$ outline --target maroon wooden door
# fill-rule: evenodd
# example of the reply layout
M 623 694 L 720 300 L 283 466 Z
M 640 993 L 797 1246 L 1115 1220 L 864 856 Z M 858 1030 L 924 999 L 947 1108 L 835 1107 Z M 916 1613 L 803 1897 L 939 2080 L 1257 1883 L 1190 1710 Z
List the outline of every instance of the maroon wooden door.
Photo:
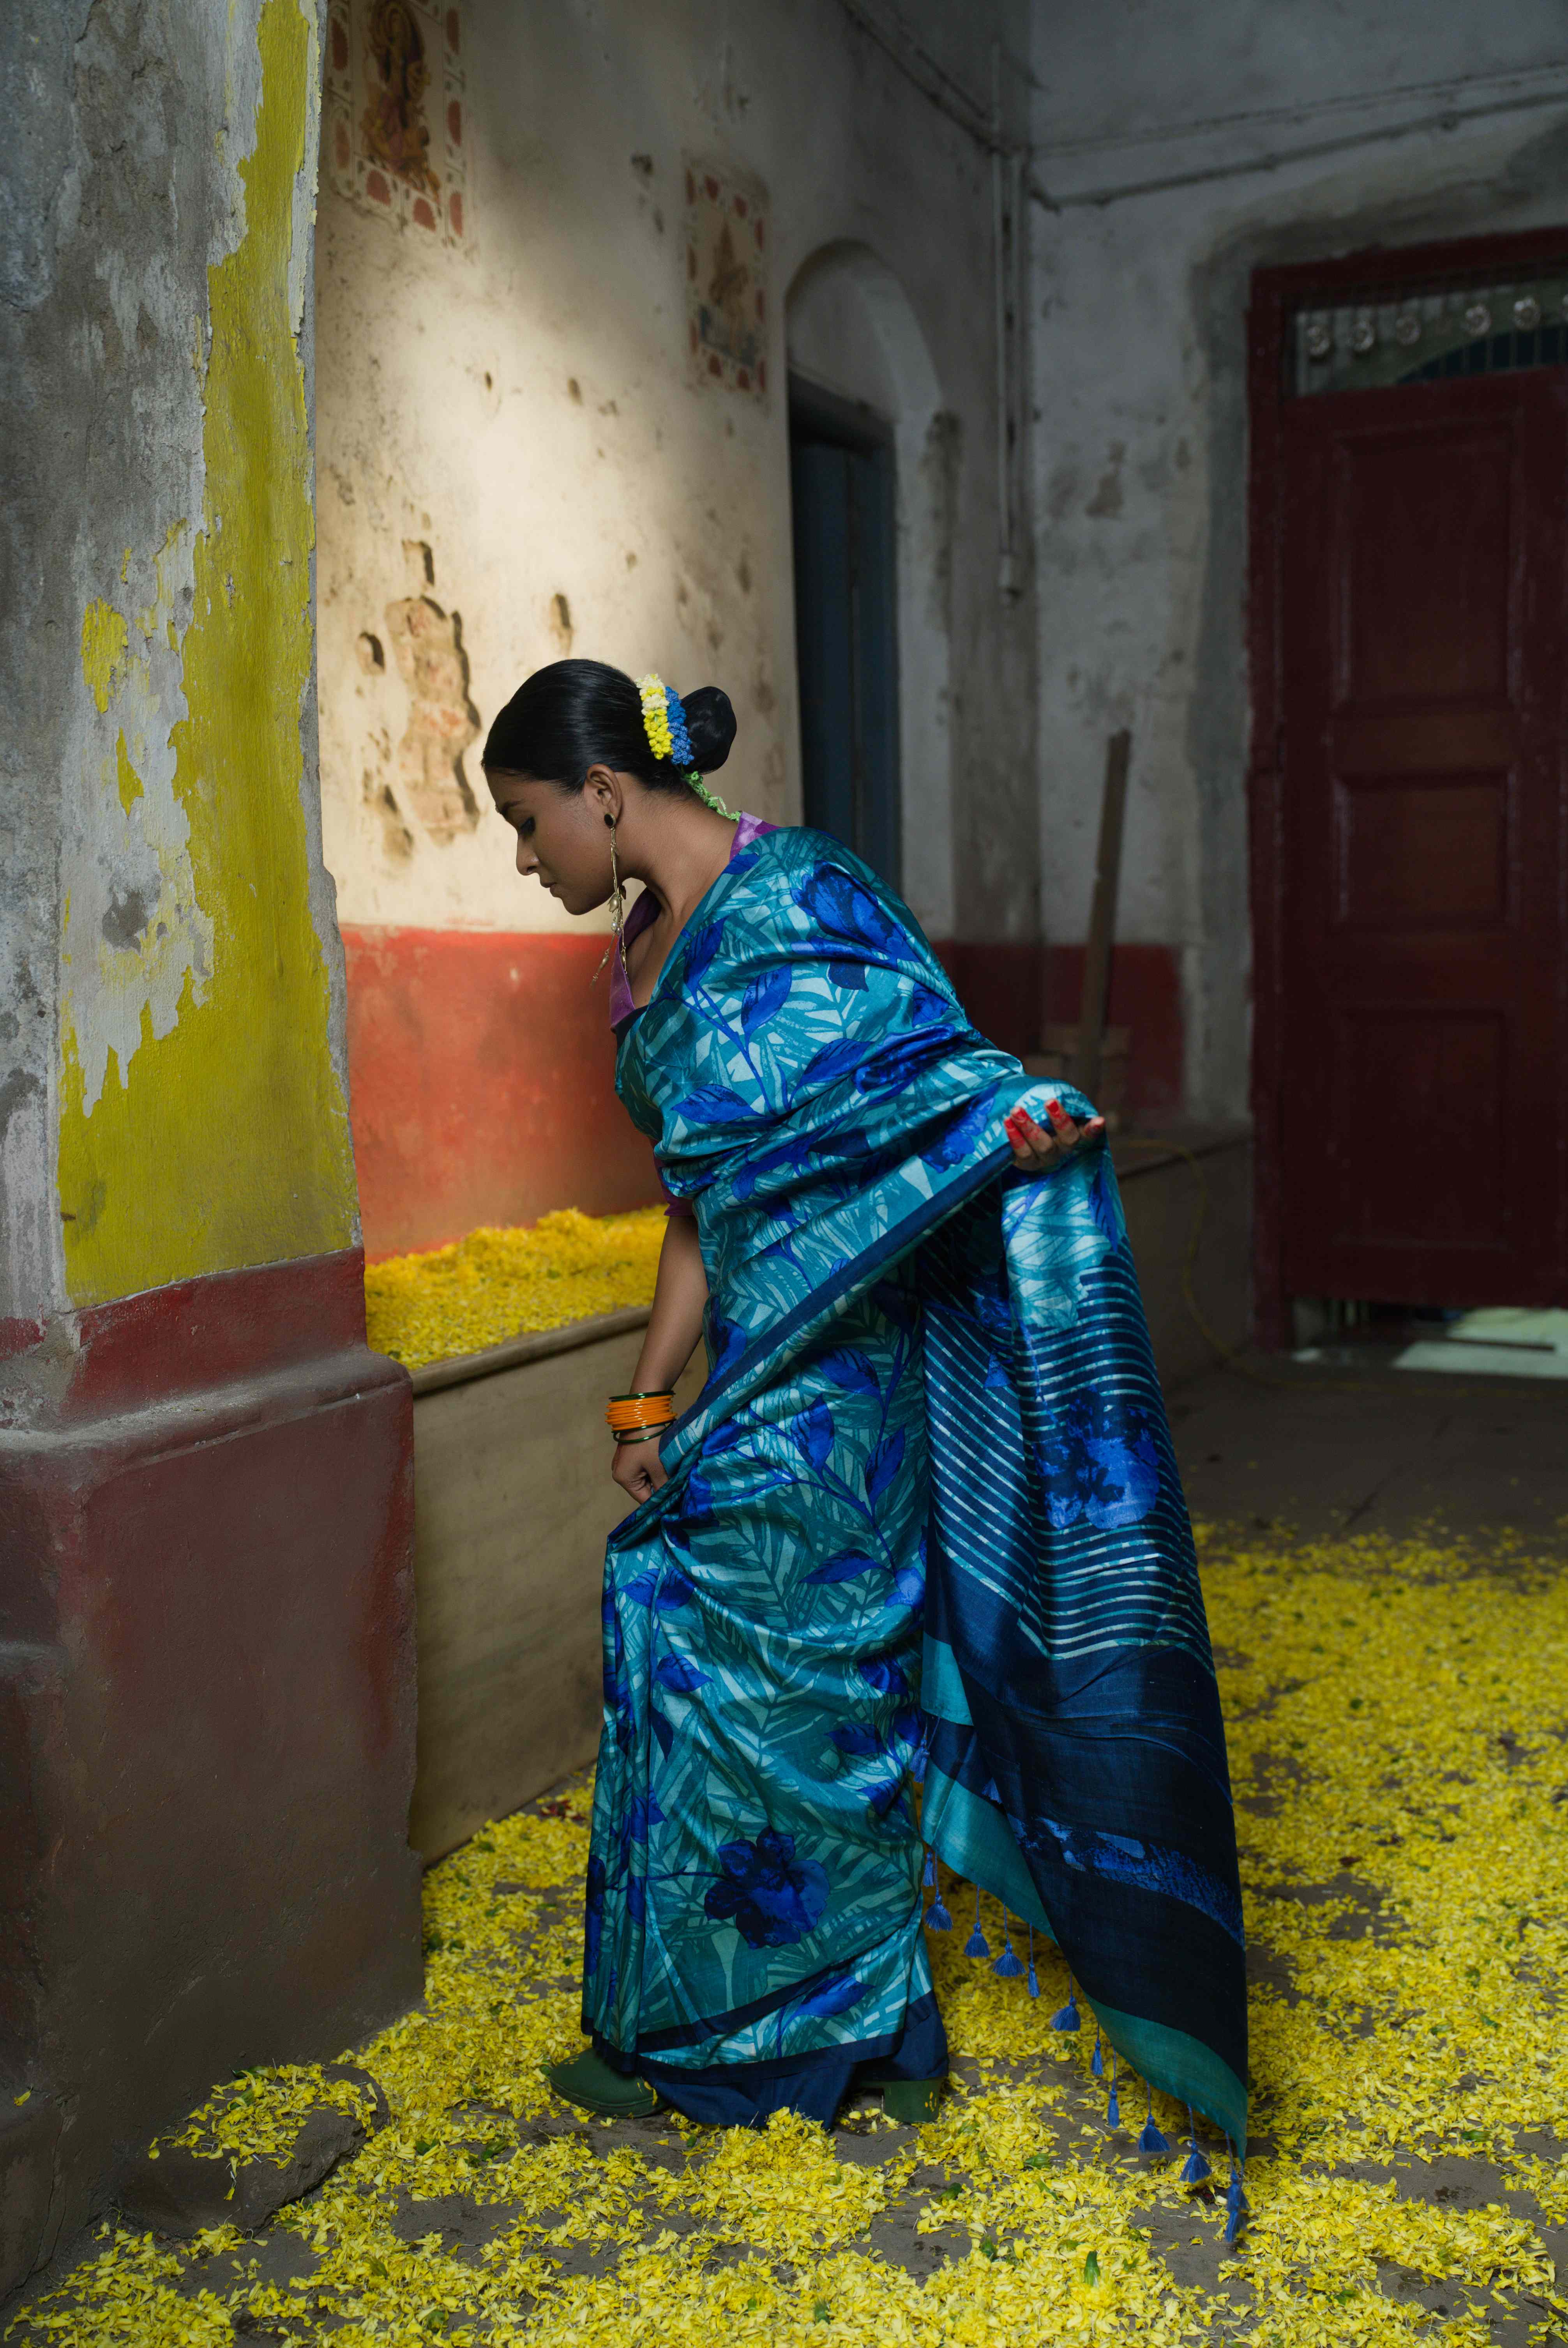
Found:
M 1287 400 L 1279 413 L 1278 626 L 1276 1152 L 1283 1292 L 1431 1304 L 1548 1303 L 1563 1297 L 1563 695 L 1568 369 L 1553 367 Z

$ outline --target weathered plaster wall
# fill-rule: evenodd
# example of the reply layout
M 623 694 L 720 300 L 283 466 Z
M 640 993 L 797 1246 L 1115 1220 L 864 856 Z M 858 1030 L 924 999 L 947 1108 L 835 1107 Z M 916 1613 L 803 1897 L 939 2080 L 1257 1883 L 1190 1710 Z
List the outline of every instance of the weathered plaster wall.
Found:
M 341 953 L 321 849 L 314 752 L 310 276 L 321 33 L 313 0 L 16 0 L 1 13 L 7 130 L 0 204 L 0 326 L 7 391 L 0 651 L 0 2298 L 110 2198 L 125 2158 L 241 2065 L 333 2054 L 419 1994 L 418 1884 L 405 1834 L 414 1756 L 412 1404 L 405 1374 L 367 1349 L 345 1097 Z
M 478 811 L 449 834 L 420 817 L 398 768 L 412 699 L 388 641 L 389 614 L 413 588 L 460 617 L 467 695 L 481 727 L 530 668 L 569 650 L 729 689 L 742 725 L 724 789 L 770 817 L 798 808 L 785 400 L 785 295 L 811 256 L 851 242 L 899 291 L 924 360 L 923 404 L 952 415 L 942 566 L 955 640 L 953 695 L 963 714 L 957 792 L 1024 813 L 1031 738 L 1029 627 L 997 594 L 990 170 L 983 151 L 929 103 L 836 0 L 738 10 L 712 0 L 520 13 L 497 0 L 466 0 L 461 11 L 470 251 L 452 248 L 323 191 L 319 273 L 323 750 L 328 850 L 346 920 L 535 930 L 569 922 L 535 887 L 518 888 L 470 748 L 464 767 Z M 684 155 L 714 160 L 756 182 L 767 201 L 769 386 L 763 400 L 695 378 L 686 349 Z M 979 933 L 1033 934 L 1032 854 L 988 855 L 993 824 L 960 824 L 957 896 Z M 991 39 L 1008 9 L 975 10 L 962 46 L 970 81 L 989 94 Z M 926 907 L 951 926 L 954 880 L 933 874 Z
M 841 0 L 739 8 L 719 0 L 518 10 L 502 0 L 462 0 L 465 242 L 453 246 L 323 189 L 318 243 L 321 680 L 325 839 L 345 922 L 374 930 L 384 984 L 393 931 L 582 932 L 532 884 L 519 883 L 477 765 L 483 728 L 528 671 L 569 651 L 729 690 L 741 732 L 721 787 L 732 803 L 787 819 L 799 809 L 786 403 L 785 299 L 817 255 L 850 247 L 896 294 L 922 360 L 919 429 L 904 434 L 904 496 L 921 514 L 920 581 L 904 654 L 927 716 L 907 743 L 910 888 L 920 914 L 944 934 L 1026 940 L 1036 933 L 1031 659 L 1028 602 L 999 595 L 990 165 L 983 147 L 938 108 Z M 766 202 L 766 395 L 721 387 L 694 372 L 688 351 L 684 158 L 717 164 Z M 1025 45 L 1021 6 L 993 0 L 958 26 L 935 5 L 911 14 L 988 105 L 993 35 Z M 395 648 L 413 605 L 441 644 L 446 680 L 433 695 Z M 353 1070 L 355 1097 L 385 1129 L 399 1073 L 361 1053 Z M 603 1069 L 560 1073 L 598 1117 L 613 1115 Z M 446 741 L 444 792 L 421 794 L 428 739 Z M 381 1245 L 379 1210 L 367 1200 L 367 1241 Z
M 1245 791 L 1249 752 L 1245 650 L 1245 310 L 1251 269 L 1267 263 L 1568 221 L 1563 167 L 1568 116 L 1568 49 L 1560 9 L 1543 0 L 1511 0 L 1481 15 L 1460 0 L 1412 0 L 1357 16 L 1325 0 L 1284 9 L 1248 0 L 1151 9 L 1122 0 L 1090 14 L 1042 0 L 1035 11 L 1035 179 L 1052 206 L 1037 203 L 1033 239 L 1034 460 L 1038 521 L 1042 860 L 1046 934 L 1055 942 L 1085 934 L 1105 736 L 1122 723 L 1135 733 L 1119 936 L 1173 947 L 1180 960 L 1190 1108 L 1225 1116 L 1245 1109 L 1248 1080 L 1248 936 Z
M 10 86 L 26 128 L 9 147 L 4 324 L 15 421 L 7 438 L 6 606 L 28 619 L 5 634 L 5 918 L 7 1121 L 3 1145 L 5 1313 L 25 1319 L 197 1274 L 342 1248 L 357 1236 L 343 1068 L 340 953 L 317 835 L 312 648 L 313 531 L 307 374 L 319 36 L 313 0 L 252 0 L 230 11 L 173 6 L 154 33 L 138 7 L 99 4 L 7 10 Z

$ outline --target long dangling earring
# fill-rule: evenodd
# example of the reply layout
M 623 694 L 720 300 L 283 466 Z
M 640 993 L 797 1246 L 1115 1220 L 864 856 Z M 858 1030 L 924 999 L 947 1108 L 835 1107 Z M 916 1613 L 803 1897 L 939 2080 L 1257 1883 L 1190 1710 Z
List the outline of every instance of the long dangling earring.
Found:
M 596 979 L 602 972 L 612 950 L 618 954 L 622 974 L 630 986 L 630 976 L 625 958 L 623 928 L 625 901 L 624 890 L 620 878 L 616 851 L 616 819 L 607 812 L 604 819 L 610 834 L 610 845 L 612 877 L 612 891 L 610 901 L 613 933 L 611 945 L 607 947 L 595 973 Z
M 616 946 L 624 975 L 626 972 L 623 934 L 625 901 L 624 890 L 620 878 L 616 852 L 616 822 L 613 816 L 607 816 L 606 820 L 610 835 L 610 857 L 612 875 L 612 888 L 610 909 Z

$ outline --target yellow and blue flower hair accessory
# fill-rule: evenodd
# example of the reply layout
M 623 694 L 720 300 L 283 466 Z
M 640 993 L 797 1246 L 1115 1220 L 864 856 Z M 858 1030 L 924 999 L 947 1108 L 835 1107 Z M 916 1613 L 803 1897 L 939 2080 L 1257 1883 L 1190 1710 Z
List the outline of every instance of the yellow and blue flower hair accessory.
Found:
M 670 701 L 676 698 L 655 673 L 649 673 L 641 679 L 639 686 L 646 736 L 655 757 L 664 759 L 673 757 L 673 743 L 669 709 Z M 683 713 L 682 723 L 684 733 Z
M 682 703 L 674 689 L 667 686 L 656 673 L 650 672 L 640 680 L 639 690 L 646 737 L 656 759 L 668 759 L 684 770 L 689 788 L 711 808 L 734 822 L 739 817 L 708 789 L 696 765 Z

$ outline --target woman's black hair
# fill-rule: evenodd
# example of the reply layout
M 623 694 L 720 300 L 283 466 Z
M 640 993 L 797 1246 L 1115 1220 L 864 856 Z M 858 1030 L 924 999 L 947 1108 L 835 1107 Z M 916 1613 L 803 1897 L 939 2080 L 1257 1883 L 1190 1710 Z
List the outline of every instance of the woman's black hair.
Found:
M 736 723 L 729 697 L 718 687 L 702 687 L 682 701 L 692 756 L 689 765 L 656 757 L 647 737 L 639 690 L 630 676 L 602 663 L 571 658 L 551 664 L 532 674 L 495 719 L 487 739 L 482 763 L 486 768 L 553 782 L 568 792 L 580 789 L 590 767 L 597 764 L 633 774 L 650 789 L 674 791 L 688 788 L 687 778 L 692 767 L 706 775 L 723 767 L 736 735 Z

